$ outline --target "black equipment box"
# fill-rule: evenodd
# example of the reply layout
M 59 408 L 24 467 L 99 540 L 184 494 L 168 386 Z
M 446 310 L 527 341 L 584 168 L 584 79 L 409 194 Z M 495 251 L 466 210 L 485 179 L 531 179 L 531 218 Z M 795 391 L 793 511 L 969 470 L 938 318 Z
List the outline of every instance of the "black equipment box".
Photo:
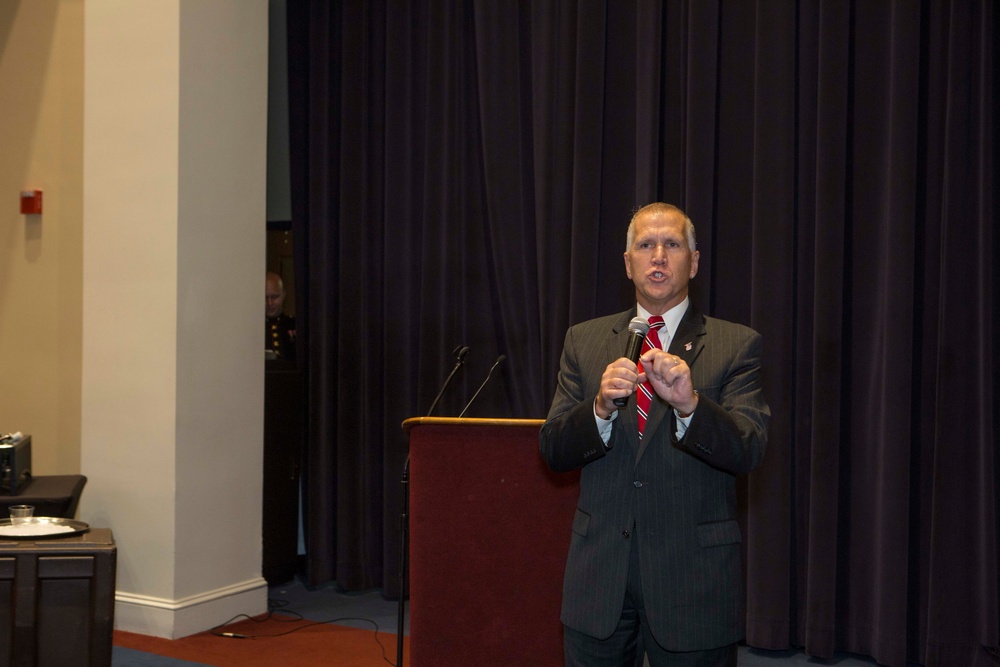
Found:
M 66 538 L 0 540 L 0 667 L 78 667 L 109 667 L 112 663 L 117 549 L 110 528 L 90 528 L 86 533 Z
M 6 437 L 0 441 L 0 495 L 17 495 L 31 478 L 31 436 L 25 436 L 17 441 L 13 441 Z

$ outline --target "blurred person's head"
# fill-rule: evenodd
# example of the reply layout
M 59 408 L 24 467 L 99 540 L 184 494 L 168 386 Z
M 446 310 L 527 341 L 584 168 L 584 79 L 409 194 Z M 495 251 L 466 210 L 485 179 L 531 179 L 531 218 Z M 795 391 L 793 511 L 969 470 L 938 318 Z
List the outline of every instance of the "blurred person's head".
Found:
M 278 274 L 271 272 L 267 272 L 266 277 L 265 298 L 266 296 L 266 317 L 275 317 L 279 315 L 283 312 L 283 304 L 285 296 L 285 292 L 282 279 Z

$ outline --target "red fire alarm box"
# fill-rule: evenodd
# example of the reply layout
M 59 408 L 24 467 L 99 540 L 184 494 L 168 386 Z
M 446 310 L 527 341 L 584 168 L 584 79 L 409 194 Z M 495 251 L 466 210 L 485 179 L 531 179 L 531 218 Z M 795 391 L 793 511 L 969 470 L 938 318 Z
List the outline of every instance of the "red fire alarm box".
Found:
M 26 190 L 21 192 L 20 203 L 20 210 L 21 214 L 42 214 L 42 190 Z

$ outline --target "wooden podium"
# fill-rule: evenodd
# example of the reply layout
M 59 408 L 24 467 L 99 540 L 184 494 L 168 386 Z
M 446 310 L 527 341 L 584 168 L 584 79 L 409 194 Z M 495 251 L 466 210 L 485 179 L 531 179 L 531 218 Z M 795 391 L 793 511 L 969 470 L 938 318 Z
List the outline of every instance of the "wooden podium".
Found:
M 434 665 L 563 665 L 562 627 L 559 619 L 564 566 L 578 493 L 579 473 L 552 474 L 539 454 L 538 435 L 542 420 L 455 419 L 422 417 L 409 419 L 402 424 L 410 439 L 410 666 L 415 667 Z

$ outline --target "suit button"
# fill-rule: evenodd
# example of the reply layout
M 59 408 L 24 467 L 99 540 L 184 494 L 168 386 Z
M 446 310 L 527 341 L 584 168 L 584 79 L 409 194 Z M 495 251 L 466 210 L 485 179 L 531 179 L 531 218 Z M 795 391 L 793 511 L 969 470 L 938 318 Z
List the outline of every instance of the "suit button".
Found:
M 640 488 L 644 485 L 643 484 L 641 481 L 637 480 L 633 482 L 634 487 L 636 488 Z
M 630 530 L 626 529 L 622 531 L 622 537 L 625 539 L 629 539 L 630 535 Z

